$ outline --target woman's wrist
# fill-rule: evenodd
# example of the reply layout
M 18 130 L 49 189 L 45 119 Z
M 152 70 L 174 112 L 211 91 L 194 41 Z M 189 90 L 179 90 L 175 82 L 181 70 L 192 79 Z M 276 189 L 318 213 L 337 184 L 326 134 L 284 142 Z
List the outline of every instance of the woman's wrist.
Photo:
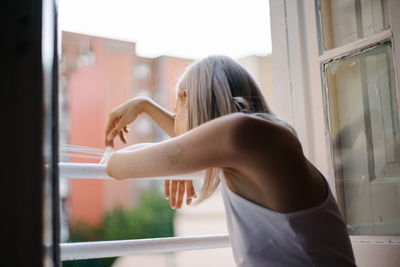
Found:
M 162 111 L 162 107 L 160 106 L 150 98 L 146 97 L 144 97 L 139 101 L 141 101 L 141 105 L 140 103 L 141 109 L 141 113 L 145 113 L 154 119 L 156 119 L 158 111 Z
M 145 113 L 149 114 L 149 107 L 151 104 L 151 100 L 147 97 L 139 96 L 141 97 L 136 97 L 130 100 L 137 103 L 133 104 L 138 106 L 137 112 L 138 114 Z
M 139 103 L 139 113 L 145 113 L 152 118 L 153 121 L 157 123 L 157 125 L 161 127 L 169 136 L 175 136 L 174 126 L 175 114 L 164 108 L 158 104 L 153 100 L 151 98 L 145 97 L 140 97 L 140 99 L 135 98 L 135 100 L 141 101 Z

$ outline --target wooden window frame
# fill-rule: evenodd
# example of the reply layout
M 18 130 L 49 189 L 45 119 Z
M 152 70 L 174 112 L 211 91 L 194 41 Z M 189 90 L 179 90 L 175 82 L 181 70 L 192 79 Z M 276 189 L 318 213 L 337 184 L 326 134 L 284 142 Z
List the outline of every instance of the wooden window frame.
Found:
M 358 54 L 383 42 L 390 40 L 393 48 L 393 62 L 395 70 L 395 82 L 398 96 L 400 96 L 400 15 L 400 1 L 394 0 L 388 0 L 390 29 L 364 38 L 343 46 L 326 51 L 322 49 L 322 39 L 319 9 L 319 1 L 269 0 L 270 8 L 274 81 L 274 90 L 277 115 L 285 119 L 295 127 L 307 158 L 315 164 L 326 177 L 335 196 L 336 196 L 336 189 L 331 147 L 330 143 L 329 120 L 326 99 L 326 93 L 324 73 L 324 63 L 344 57 Z M 400 236 L 368 236 L 350 236 L 357 261 L 360 266 L 396 266 L 400 260 L 400 250 Z
M 323 45 L 322 21 L 319 0 L 315 0 L 315 4 L 317 29 L 319 50 L 319 55 L 318 59 L 320 66 L 322 84 L 321 84 L 324 102 L 324 113 L 326 117 L 326 135 L 328 144 L 327 148 L 329 155 L 329 161 L 333 164 L 333 152 L 330 144 L 332 139 L 330 127 L 330 115 L 327 100 L 328 90 L 327 85 L 325 64 L 338 60 L 352 56 L 359 55 L 366 51 L 374 48 L 386 42 L 390 42 L 392 46 L 394 71 L 395 75 L 395 82 L 398 100 L 399 103 L 400 99 L 400 50 L 395 48 L 400 48 L 400 20 L 398 14 L 396 18 L 396 9 L 400 14 L 400 1 L 388 0 L 388 17 L 390 28 L 355 41 L 338 47 L 327 50 L 324 50 Z M 365 236 L 352 236 L 352 240 L 359 242 L 392 242 L 392 238 L 382 237 L 377 237 L 370 239 L 369 234 L 367 239 Z M 333 173 L 333 166 L 330 164 L 330 173 Z M 400 118 L 400 105 L 399 107 L 398 113 Z M 336 192 L 336 185 L 332 180 L 332 183 L 335 187 Z

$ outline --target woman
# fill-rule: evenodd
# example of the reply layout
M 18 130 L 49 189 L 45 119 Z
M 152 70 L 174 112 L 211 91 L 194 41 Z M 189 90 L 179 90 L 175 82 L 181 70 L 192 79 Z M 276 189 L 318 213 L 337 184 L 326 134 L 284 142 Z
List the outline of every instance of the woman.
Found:
M 111 112 L 106 131 L 106 145 L 113 146 L 113 139 L 119 135 L 122 141 L 126 142 L 124 134 L 127 125 L 142 113 L 147 113 L 164 130 L 174 138 L 136 151 L 128 152 L 119 152 L 112 155 L 107 165 L 107 174 L 117 179 L 177 175 L 206 169 L 206 173 L 198 201 L 202 201 L 213 193 L 220 182 L 234 257 L 238 266 L 355 266 L 353 254 L 346 228 L 326 180 L 319 172 L 304 156 L 301 145 L 293 129 L 274 115 L 268 107 L 260 90 L 250 74 L 234 60 L 224 56 L 212 56 L 196 62 L 188 67 L 178 83 L 176 107 L 176 117 L 150 100 L 141 98 L 134 98 Z M 181 208 L 186 183 L 180 180 L 178 187 L 178 198 L 176 202 L 176 182 L 172 183 L 171 206 Z M 188 204 L 195 194 L 191 182 L 186 182 Z M 170 193 L 168 181 L 165 185 L 166 196 Z

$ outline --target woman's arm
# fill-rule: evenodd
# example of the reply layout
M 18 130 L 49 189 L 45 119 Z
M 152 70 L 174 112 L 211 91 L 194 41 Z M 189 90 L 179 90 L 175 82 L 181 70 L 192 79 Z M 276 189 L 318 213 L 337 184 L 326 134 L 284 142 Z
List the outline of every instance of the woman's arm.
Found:
M 184 134 L 155 145 L 131 152 L 121 153 L 115 153 L 109 160 L 106 171 L 112 177 L 119 179 L 176 175 L 198 171 L 213 167 L 231 167 L 249 174 L 266 174 L 272 168 L 275 172 L 282 168 L 287 168 L 287 160 L 292 157 L 297 158 L 302 156 L 301 146 L 296 137 L 288 130 L 283 127 L 271 122 L 241 113 L 234 113 L 210 121 Z
M 143 112 L 149 115 L 156 124 L 171 137 L 175 137 L 176 136 L 174 128 L 175 114 L 166 109 L 149 98 L 147 98 L 144 103 Z
M 115 153 L 108 162 L 106 172 L 113 178 L 120 179 L 146 177 L 165 176 L 175 175 L 197 171 L 212 167 L 232 167 L 236 161 L 234 153 L 234 147 L 231 140 L 232 134 L 242 115 L 236 114 L 232 114 L 208 122 L 184 134 L 149 147 L 130 152 Z

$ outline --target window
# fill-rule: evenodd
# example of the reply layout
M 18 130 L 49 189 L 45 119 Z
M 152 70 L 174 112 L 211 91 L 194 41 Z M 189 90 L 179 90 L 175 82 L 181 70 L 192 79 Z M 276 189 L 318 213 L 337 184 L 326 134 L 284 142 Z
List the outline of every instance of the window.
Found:
M 400 235 L 400 139 L 398 97 L 398 88 L 395 82 L 395 73 L 398 66 L 393 64 L 394 58 L 387 1 L 372 1 L 366 0 L 336 1 L 322 0 L 320 4 L 322 37 L 322 55 L 333 49 L 342 47 L 342 54 L 325 58 L 322 64 L 327 109 L 329 116 L 329 128 L 333 165 L 339 204 L 351 235 Z M 359 40 L 374 40 L 367 45 L 358 47 L 358 51 L 353 50 Z M 386 31 L 389 35 L 376 35 Z
M 398 191 L 400 172 L 400 136 L 397 95 L 393 74 L 392 47 L 389 43 L 374 48 L 364 53 L 326 64 L 326 68 L 330 127 L 335 176 L 341 207 L 344 212 L 350 235 L 400 235 L 400 221 L 399 190 Z
M 324 50 L 329 50 L 358 40 L 359 39 L 373 35 L 389 28 L 388 17 L 388 0 L 381 0 L 377 1 L 371 0 L 343 0 L 339 1 L 331 0 L 320 0 L 320 6 L 323 41 Z
M 400 2 L 396 0 L 318 0 L 312 1 L 270 0 L 274 79 L 274 91 L 277 110 L 277 115 L 283 117 L 295 127 L 307 158 L 319 168 L 326 178 L 346 220 L 358 266 L 398 266 L 400 249 L 399 222 L 399 195 L 398 150 L 399 112 L 400 48 Z

